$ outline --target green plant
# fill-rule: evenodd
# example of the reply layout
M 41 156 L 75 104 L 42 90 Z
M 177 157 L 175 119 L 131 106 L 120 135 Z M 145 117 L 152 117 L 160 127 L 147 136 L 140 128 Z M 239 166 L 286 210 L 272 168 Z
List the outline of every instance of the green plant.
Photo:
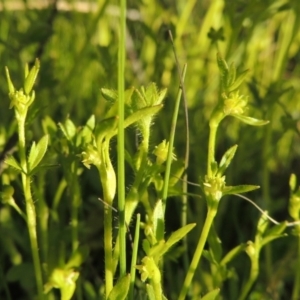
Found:
M 17 169 L 21 173 L 22 185 L 26 206 L 26 220 L 30 239 L 31 249 L 34 266 L 37 289 L 39 299 L 43 299 L 43 282 L 41 266 L 38 248 L 36 218 L 36 211 L 30 185 L 31 177 L 38 169 L 40 163 L 46 152 L 48 144 L 48 137 L 46 134 L 37 144 L 33 142 L 27 159 L 26 146 L 25 125 L 28 109 L 35 99 L 35 92 L 32 90 L 40 67 L 40 63 L 37 59 L 34 66 L 29 70 L 28 65 L 26 65 L 25 70 L 24 83 L 23 88 L 16 90 L 10 78 L 8 69 L 6 67 L 6 74 L 9 90 L 10 108 L 14 108 L 18 131 L 18 139 L 19 161 L 18 161 L 12 156 L 6 159 L 5 163 Z
M 136 3 L 121 1 L 118 6 L 106 1 L 92 1 L 83 11 L 76 1 L 63 12 L 56 2 L 52 6 L 32 9 L 30 1 L 17 12 L 8 1 L 0 12 L 0 64 L 9 66 L 7 73 L 11 111 L 6 100 L 0 101 L 0 171 L 1 175 L 0 232 L 0 298 L 9 299 L 149 299 L 243 299 L 295 299 L 299 293 L 299 240 L 298 191 L 297 184 L 299 157 L 299 87 L 298 44 L 299 6 L 297 1 L 287 0 L 245 2 L 221 0 L 169 2 L 156 0 Z M 240 194 L 258 188 L 250 185 L 233 186 L 240 182 L 259 184 L 263 187 L 252 192 L 254 201 Z M 7 99 L 7 86 L 5 80 L 0 80 L 0 99 Z M 289 209 L 286 206 L 286 184 L 291 173 Z M 31 66 L 19 77 L 19 70 L 28 60 Z M 175 59 L 169 38 L 171 30 L 174 35 Z M 259 129 L 241 124 L 264 125 L 266 119 L 270 122 Z M 292 218 L 293 222 L 277 222 L 269 216 L 282 220 Z M 192 185 L 191 181 L 200 183 L 201 191 Z M 37 98 L 34 102 L 33 84 L 34 80 Z M 215 63 L 216 52 L 222 53 L 224 59 L 219 55 Z M 236 65 L 227 65 L 226 61 L 235 61 Z M 185 108 L 179 107 L 183 96 Z M 240 202 L 236 196 L 249 202 Z M 134 230 L 133 240 L 128 238 Z

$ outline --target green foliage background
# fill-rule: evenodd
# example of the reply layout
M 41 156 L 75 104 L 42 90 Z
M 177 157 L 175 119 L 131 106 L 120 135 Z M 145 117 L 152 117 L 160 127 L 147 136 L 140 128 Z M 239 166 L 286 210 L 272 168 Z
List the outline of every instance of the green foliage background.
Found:
M 189 180 L 196 183 L 205 175 L 207 155 L 208 120 L 218 97 L 219 74 L 216 59 L 217 51 L 229 62 L 234 61 L 239 71 L 250 69 L 250 75 L 242 88 L 249 97 L 251 115 L 271 122 L 265 127 L 255 128 L 243 125 L 234 119 L 226 119 L 219 130 L 217 141 L 217 160 L 231 145 L 238 144 L 237 153 L 227 173 L 227 183 L 260 185 L 261 189 L 250 194 L 251 198 L 279 221 L 288 220 L 289 179 L 291 172 L 299 176 L 300 156 L 300 101 L 299 46 L 300 6 L 297 0 L 206 0 L 200 1 L 148 0 L 138 1 L 128 0 L 126 51 L 126 87 L 146 85 L 154 81 L 159 88 L 169 88 L 164 107 L 154 121 L 151 138 L 152 148 L 168 137 L 172 113 L 179 83 L 175 61 L 167 30 L 172 30 L 180 63 L 188 65 L 185 83 L 189 111 L 190 149 L 190 164 L 187 171 Z M 29 1 L 26 9 L 17 9 L 8 1 L 1 0 L 0 6 L 0 150 L 4 149 L 7 142 L 16 130 L 13 111 L 8 109 L 9 101 L 4 66 L 8 66 L 14 82 L 22 82 L 20 71 L 26 62 L 33 62 L 37 56 L 41 62 L 41 69 L 35 89 L 37 96 L 27 124 L 29 140 L 37 140 L 43 135 L 45 120 L 49 115 L 55 123 L 63 122 L 69 117 L 78 126 L 85 124 L 91 113 L 100 118 L 105 108 L 105 101 L 100 92 L 101 87 L 117 89 L 118 16 L 119 10 L 117 1 L 83 1 L 91 11 L 85 13 L 76 8 L 77 1 L 68 1 L 70 10 L 66 11 L 51 6 L 37 9 L 32 8 Z M 34 281 L 29 272 L 31 260 L 24 220 L 2 200 L 0 207 L 0 298 L 4 300 L 9 289 L 12 299 L 32 299 Z M 78 179 L 82 201 L 80 211 L 80 243 L 90 246 L 90 256 L 81 268 L 84 299 L 93 299 L 93 293 L 103 285 L 103 226 L 102 221 L 103 205 L 95 200 L 101 195 L 96 171 L 83 169 Z M 297 240 L 290 235 L 271 244 L 271 248 L 262 254 L 259 278 L 249 299 L 290 299 L 289 293 L 294 281 Z M 232 196 L 222 200 L 214 226 L 222 242 L 223 253 L 253 238 L 260 213 L 248 203 Z M 49 151 L 48 160 L 60 166 L 33 177 L 34 195 L 37 206 L 42 197 L 51 207 L 60 182 L 64 177 L 68 182 L 67 171 L 63 168 L 67 153 L 55 154 Z M 183 264 L 179 247 L 166 257 L 164 275 L 164 292 L 169 299 L 176 299 L 184 277 Z M 67 186 L 57 211 L 60 216 L 59 228 L 53 227 L 52 247 L 57 248 L 64 242 L 60 255 L 68 257 L 70 228 L 69 224 L 71 191 Z M 221 294 L 224 299 L 236 299 L 249 267 L 248 257 L 242 254 L 230 264 L 231 280 L 225 283 Z M 206 206 L 204 198 L 188 196 L 188 223 L 196 221 L 197 227 L 188 236 L 189 254 L 192 255 L 205 216 Z M 195 274 L 194 289 L 203 295 L 215 287 L 208 262 L 203 258 L 200 271 Z M 180 199 L 172 196 L 168 201 L 166 215 L 166 235 L 180 227 Z M 182 106 L 179 116 L 175 139 L 175 154 L 183 160 L 186 142 L 184 112 Z M 129 152 L 136 148 L 135 129 L 131 128 L 127 131 L 126 146 Z M 20 185 L 17 180 L 14 184 L 16 202 L 23 207 Z M 2 185 L 14 179 L 14 173 L 5 169 L 2 178 Z M 191 185 L 188 192 L 200 195 L 200 189 Z M 128 187 L 131 183 L 130 173 L 125 179 Z M 111 146 L 114 154 L 116 146 L 114 141 Z M 138 299 L 143 299 L 143 287 Z M 12 268 L 17 266 L 17 271 L 12 273 Z

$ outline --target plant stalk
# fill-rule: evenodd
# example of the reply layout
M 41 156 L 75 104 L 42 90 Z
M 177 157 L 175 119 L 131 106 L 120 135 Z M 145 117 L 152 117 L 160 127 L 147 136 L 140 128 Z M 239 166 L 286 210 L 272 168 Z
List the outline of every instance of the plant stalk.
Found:
M 238 299 L 239 300 L 245 300 L 250 291 L 253 285 L 256 280 L 259 273 L 259 264 L 258 255 L 259 255 L 258 253 L 256 257 L 251 258 L 251 268 L 249 277 L 246 283 L 243 287 L 241 293 L 241 294 Z
M 300 294 L 300 228 L 298 224 L 298 231 L 297 229 L 298 235 L 298 243 L 297 256 L 296 269 L 295 267 L 296 273 L 295 280 L 293 288 L 292 297 L 292 299 L 297 299 L 297 298 Z
M 181 96 L 183 87 L 181 85 L 180 87 L 177 96 L 174 111 L 172 118 L 172 122 L 171 126 L 170 135 L 168 154 L 168 155 L 166 163 L 166 169 L 165 171 L 164 182 L 162 198 L 163 211 L 165 212 L 167 196 L 168 195 L 169 181 L 171 169 L 172 157 L 175 135 L 177 120 L 178 115 Z M 182 82 L 184 82 L 187 66 L 185 63 L 182 73 Z
M 120 257 L 120 277 L 124 276 L 126 272 L 126 235 L 125 212 L 125 167 L 124 163 L 125 161 L 125 157 L 124 120 L 125 86 L 125 49 L 126 27 L 126 0 L 120 0 L 120 22 L 118 62 L 118 96 L 119 94 L 118 103 L 118 115 L 119 119 L 118 128 L 118 146 L 117 144 L 118 152 L 118 201 L 119 223 Z
M 186 296 L 189 289 L 195 272 L 199 263 L 209 232 L 217 212 L 217 209 L 213 208 L 208 208 L 208 210 L 205 222 L 203 227 L 202 232 L 195 251 L 192 261 L 189 268 L 182 288 L 179 296 L 178 300 L 182 300 L 186 299 Z
M 32 196 L 30 185 L 31 180 L 28 172 L 26 157 L 25 127 L 26 113 L 22 116 L 18 118 L 17 117 L 18 123 L 19 147 L 20 163 L 23 170 L 22 175 L 22 182 L 23 190 L 25 198 L 27 219 L 27 224 L 29 235 L 30 241 L 36 281 L 38 295 L 38 299 L 44 299 L 43 288 L 43 281 L 42 272 L 39 254 L 38 249 L 36 217 L 36 212 Z

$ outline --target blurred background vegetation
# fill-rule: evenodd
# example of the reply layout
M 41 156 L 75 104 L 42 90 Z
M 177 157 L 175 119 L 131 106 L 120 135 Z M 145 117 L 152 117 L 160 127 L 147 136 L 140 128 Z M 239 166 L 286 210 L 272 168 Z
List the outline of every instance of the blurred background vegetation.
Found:
M 240 72 L 250 69 L 248 80 L 243 86 L 243 93 L 248 94 L 253 117 L 271 120 L 269 125 L 258 128 L 243 125 L 234 119 L 226 118 L 218 132 L 217 159 L 232 145 L 238 144 L 238 150 L 227 176 L 228 184 L 260 184 L 261 189 L 250 194 L 252 199 L 279 221 L 288 220 L 289 179 L 291 172 L 299 176 L 300 159 L 300 71 L 299 67 L 300 53 L 300 2 L 296 0 L 127 0 L 126 85 L 138 87 L 155 82 L 159 88 L 168 87 L 164 108 L 153 123 L 151 141 L 153 147 L 168 137 L 172 113 L 179 83 L 175 61 L 167 31 L 172 30 L 180 63 L 188 65 L 185 83 L 189 113 L 190 147 L 190 165 L 187 171 L 189 180 L 196 183 L 206 172 L 208 121 L 211 112 L 219 96 L 219 75 L 215 57 L 218 51 L 229 63 L 234 61 Z M 16 130 L 13 112 L 10 108 L 4 66 L 8 66 L 14 82 L 22 82 L 22 70 L 26 62 L 32 63 L 37 56 L 41 62 L 41 69 L 35 89 L 37 97 L 28 122 L 28 140 L 38 139 L 42 136 L 48 115 L 56 124 L 70 118 L 78 126 L 85 124 L 91 114 L 101 117 L 106 104 L 99 89 L 103 87 L 117 89 L 118 18 L 119 14 L 118 2 L 105 0 L 68 1 L 24 0 L 14 1 L 0 0 L 0 151 L 4 149 L 7 142 Z M 6 299 L 8 289 L 12 299 L 31 299 L 33 280 L 28 271 L 31 260 L 24 220 L 2 201 L 0 207 L 0 299 Z M 80 216 L 81 236 L 80 243 L 87 243 L 91 250 L 90 258 L 81 269 L 84 299 L 89 299 L 87 290 L 99 288 L 103 283 L 102 205 L 95 200 L 101 193 L 95 171 L 83 170 L 79 178 L 82 201 Z M 262 256 L 260 276 L 251 299 L 290 299 L 289 291 L 293 285 L 296 254 L 296 239 L 291 235 L 273 243 L 271 249 Z M 216 228 L 225 253 L 238 244 L 253 238 L 259 213 L 248 203 L 231 196 L 222 201 L 216 221 Z M 50 207 L 61 180 L 67 174 L 59 167 L 33 178 L 33 183 L 37 204 L 43 197 Z M 184 278 L 183 262 L 173 252 L 175 259 L 166 261 L 164 290 L 169 299 L 175 299 Z M 222 292 L 223 299 L 236 299 L 241 284 L 248 274 L 249 261 L 247 255 L 240 255 L 232 264 L 232 283 L 226 283 Z M 188 237 L 189 253 L 193 253 L 205 214 L 206 206 L 204 199 L 190 196 L 188 200 L 188 222 L 197 222 L 198 226 Z M 166 215 L 167 236 L 180 226 L 181 201 L 175 197 L 169 199 Z M 184 111 L 182 107 L 179 117 L 175 140 L 175 151 L 179 159 L 183 159 L 186 141 Z M 201 272 L 196 274 L 195 287 L 203 294 L 214 287 L 204 259 Z M 64 232 L 60 239 L 68 240 L 69 228 L 68 200 L 71 196 L 66 187 L 60 208 Z M 129 150 L 135 147 L 134 129 L 129 129 L 126 144 Z M 10 181 L 13 175 L 6 169 L 3 174 L 2 184 Z M 64 155 L 48 155 L 50 160 L 61 163 Z M 18 193 L 17 182 L 15 200 L 22 207 L 22 195 Z M 200 194 L 198 187 L 191 186 L 188 192 Z M 18 272 L 10 271 L 18 265 Z

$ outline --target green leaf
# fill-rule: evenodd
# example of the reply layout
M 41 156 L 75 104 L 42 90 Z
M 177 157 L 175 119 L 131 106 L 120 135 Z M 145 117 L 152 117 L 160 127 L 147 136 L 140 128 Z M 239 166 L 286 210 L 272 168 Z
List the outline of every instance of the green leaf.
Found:
M 13 95 L 15 92 L 15 88 L 11 80 L 9 71 L 7 67 L 5 67 L 6 76 L 8 85 L 9 93 L 11 95 Z
M 267 211 L 265 211 L 265 214 L 262 214 L 258 221 L 256 233 L 256 239 L 257 239 L 261 240 L 269 224 L 269 219 L 267 217 Z
M 242 253 L 246 249 L 247 245 L 248 244 L 244 243 L 237 246 L 228 252 L 221 261 L 220 264 L 221 265 L 225 265 L 234 259 L 238 254 Z
M 234 146 L 228 149 L 223 156 L 220 162 L 218 173 L 218 176 L 222 176 L 225 171 L 230 164 L 234 156 L 238 146 L 236 145 L 234 145 Z
M 260 186 L 250 185 L 240 185 L 238 186 L 228 186 L 224 187 L 222 191 L 223 195 L 238 194 L 239 194 L 255 190 L 260 188 Z
M 219 263 L 221 259 L 222 255 L 222 243 L 217 234 L 214 225 L 212 225 L 211 229 L 210 229 L 208 237 L 209 251 L 214 260 Z
M 234 82 L 236 78 L 236 68 L 234 63 L 232 62 L 229 67 L 229 72 L 227 86 L 231 86 Z
M 78 267 L 85 261 L 88 256 L 89 252 L 89 248 L 88 247 L 83 245 L 84 246 L 79 246 L 72 254 L 70 258 L 65 266 L 66 269 L 75 268 L 73 267 Z
M 228 66 L 225 60 L 221 57 L 220 53 L 218 53 L 217 56 L 217 61 L 218 65 L 221 75 L 221 84 L 224 90 L 225 89 L 227 88 L 228 77 L 229 71 Z
M 9 156 L 5 159 L 5 163 L 10 166 L 14 168 L 19 171 L 24 172 L 21 167 L 18 161 L 11 155 Z
M 161 257 L 162 256 L 167 252 L 169 248 L 166 248 L 165 245 L 165 241 L 163 240 L 161 240 L 153 246 L 151 248 L 148 255 L 149 257 L 153 257 L 156 263 Z
M 142 247 L 147 256 L 149 256 L 150 248 L 151 250 L 150 242 L 146 239 L 144 239 L 142 243 Z
M 155 297 L 154 289 L 153 289 L 152 285 L 148 284 L 146 284 L 147 295 L 148 295 L 149 300 L 156 300 Z
M 281 234 L 286 228 L 287 224 L 287 222 L 282 222 L 278 224 L 277 224 L 271 228 L 269 229 L 265 232 L 265 236 L 269 236 Z
M 34 268 L 32 264 L 33 263 L 25 263 L 21 263 L 13 266 L 9 268 L 5 275 L 5 278 L 7 282 L 18 282 L 19 285 L 24 289 L 34 289 L 35 284 L 32 278 L 34 278 Z
M 116 133 L 117 133 L 117 129 L 116 129 L 118 122 L 119 118 L 116 116 L 114 116 L 103 120 L 97 124 L 96 129 L 96 135 L 95 133 L 98 142 L 103 139 L 103 138 L 109 134 L 112 136 Z
M 242 84 L 245 79 L 247 75 L 249 70 L 244 70 L 246 71 L 243 71 L 233 83 L 229 86 L 228 85 L 228 89 L 229 93 L 234 91 L 234 90 L 238 89 L 241 84 Z
M 87 144 L 91 143 L 93 135 L 93 132 L 95 128 L 95 117 L 93 114 L 88 120 L 86 124 L 83 128 L 79 133 L 78 138 L 78 143 L 79 145 L 83 143 L 83 144 Z
M 118 280 L 117 284 L 115 285 L 109 295 L 108 300 L 122 300 L 126 299 L 129 290 L 130 282 L 130 276 L 129 274 L 125 276 L 124 276 Z
M 109 102 L 110 106 L 108 110 L 106 111 L 105 118 L 108 118 L 113 117 L 118 115 L 118 92 L 114 90 L 110 89 L 101 89 L 102 94 L 105 99 Z M 125 93 L 125 104 L 127 105 L 131 102 L 131 98 L 134 91 L 134 89 L 132 86 L 131 88 L 126 90 Z
M 75 291 L 76 287 L 76 283 L 72 280 L 73 281 L 68 281 L 64 286 L 60 288 L 61 294 L 61 300 L 70 300 L 72 297 Z
M 216 161 L 212 161 L 211 164 L 212 175 L 215 176 L 216 176 L 216 175 L 218 172 L 218 165 Z
M 171 235 L 168 239 L 165 244 L 166 248 L 165 246 L 164 252 L 167 252 L 171 247 L 185 236 L 189 233 L 188 232 L 192 230 L 196 225 L 196 223 L 192 223 L 187 225 L 186 225 L 171 234 Z
M 165 227 L 164 220 L 164 213 L 163 209 L 162 202 L 161 200 L 158 200 L 155 206 L 153 213 L 153 231 L 155 235 L 157 241 L 159 241 L 163 240 L 164 236 Z
M 286 234 L 282 234 L 282 233 L 286 228 L 287 223 L 286 222 L 282 222 L 282 223 L 276 225 L 266 231 L 262 241 L 261 243 L 261 247 L 262 247 L 268 243 L 274 240 L 275 239 L 287 236 Z
M 291 191 L 295 191 L 297 183 L 297 178 L 295 174 L 293 172 L 290 176 L 289 183 L 290 189 Z
M 133 94 L 132 101 L 132 106 L 136 109 L 134 110 L 140 109 L 151 106 L 154 106 L 162 103 L 167 91 L 167 89 L 162 89 L 164 90 L 159 91 L 155 83 L 150 83 L 146 88 L 143 86 L 139 89 L 135 89 L 135 93 Z
M 57 125 L 49 116 L 45 116 L 42 121 L 42 123 L 43 131 L 51 136 L 52 135 L 54 135 L 57 131 Z
M 204 296 L 200 299 L 203 300 L 215 300 L 218 295 L 220 291 L 220 289 L 216 289 L 214 290 L 209 292 Z
M 44 135 L 38 143 L 37 146 L 34 141 L 31 147 L 28 160 L 29 168 L 29 172 L 33 171 L 36 168 L 43 158 L 46 152 L 48 145 L 49 136 L 48 135 Z
M 65 124 L 59 123 L 58 124 L 58 125 L 63 133 L 63 134 L 68 141 L 71 141 L 75 135 L 77 130 L 73 122 L 69 119 L 68 118 L 65 122 Z
M 116 102 L 118 98 L 118 94 L 117 90 L 102 88 L 101 89 L 101 93 L 102 95 L 105 99 L 106 100 L 111 103 L 115 103 Z
M 289 236 L 288 235 L 284 233 L 284 234 L 269 236 L 264 238 L 260 245 L 262 246 L 260 247 L 262 247 L 276 239 L 281 238 Z
M 158 112 L 163 106 L 163 104 L 160 104 L 158 105 L 147 107 L 140 109 L 129 116 L 124 120 L 124 126 L 125 128 L 142 119 L 148 117 L 153 116 L 158 113 Z
M 230 115 L 249 125 L 256 126 L 261 126 L 265 125 L 269 123 L 270 122 L 265 120 L 261 120 L 254 118 L 238 114 L 232 114 Z
M 31 69 L 25 79 L 24 86 L 25 95 L 26 93 L 28 96 L 31 91 L 36 80 L 36 78 L 40 68 L 40 63 L 38 59 L 36 59 L 35 62 L 35 64 Z

